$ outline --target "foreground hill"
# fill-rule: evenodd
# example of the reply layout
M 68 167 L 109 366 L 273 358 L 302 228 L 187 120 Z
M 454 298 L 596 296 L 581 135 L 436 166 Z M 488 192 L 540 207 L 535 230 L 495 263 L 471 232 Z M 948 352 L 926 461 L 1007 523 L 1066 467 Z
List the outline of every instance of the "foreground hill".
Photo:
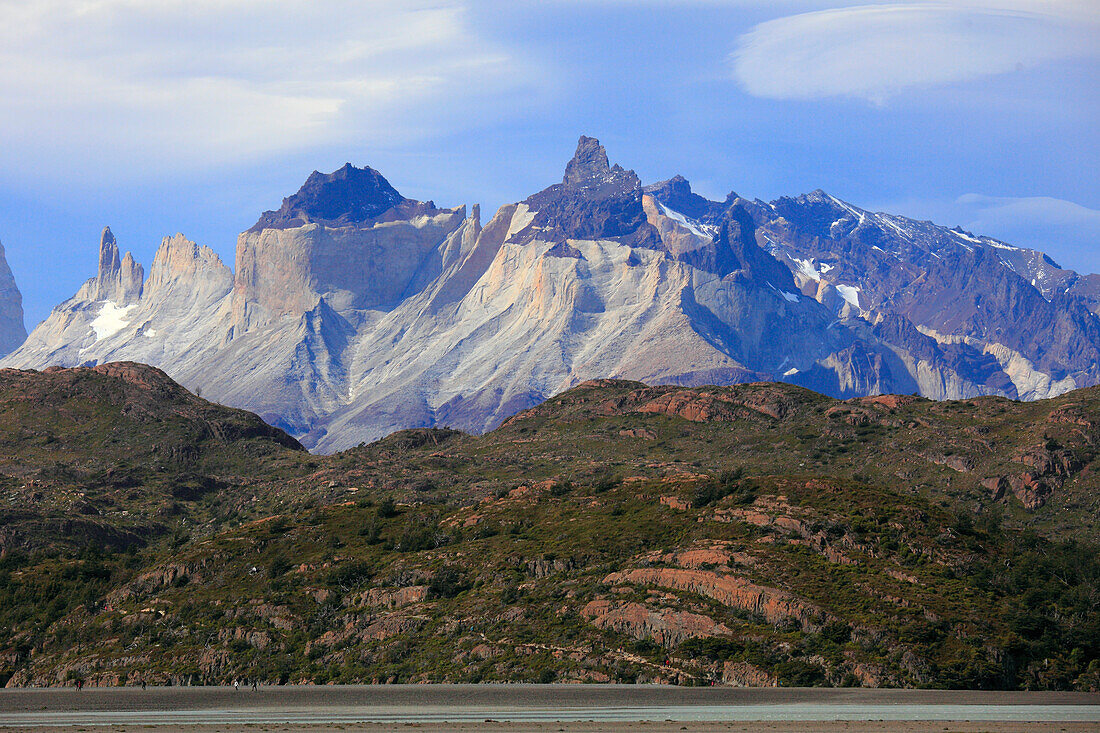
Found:
M 761 384 L 687 389 L 608 380 L 584 384 L 513 418 L 483 437 L 439 429 L 405 431 L 331 457 L 308 457 L 278 433 L 239 435 L 209 454 L 208 475 L 239 476 L 215 491 L 179 496 L 163 537 L 117 551 L 107 542 L 9 549 L 0 560 L 0 669 L 10 685 L 149 682 L 194 684 L 252 677 L 272 681 L 656 681 L 682 684 L 885 685 L 952 687 L 1098 689 L 1100 682 L 1095 450 L 1100 422 L 1100 390 L 1080 390 L 1049 401 L 1018 403 L 994 397 L 952 403 L 893 396 L 839 401 L 791 385 Z M 104 385 L 66 403 L 106 405 L 118 379 L 96 370 L 18 375 L 29 381 L 84 377 Z M 67 434 L 73 463 L 82 465 L 107 443 Z M 176 467 L 154 463 L 140 485 L 170 487 Z M 232 457 L 251 444 L 266 445 L 243 474 Z M 48 454 L 16 446 L 14 460 L 29 470 Z M 146 443 L 160 445 L 167 420 L 146 422 Z M 103 523 L 126 522 L 121 494 L 118 514 L 103 513 Z M 222 410 L 192 397 L 191 410 Z M 244 424 L 263 429 L 252 417 L 229 411 Z
M 1043 254 L 947 227 L 859 209 L 821 191 L 766 203 L 730 194 L 723 202 L 704 199 L 681 176 L 645 187 L 634 172 L 612 164 L 598 140 L 582 136 L 560 182 L 500 209 L 485 223 L 477 206 L 446 208 L 405 198 L 375 170 L 350 166 L 310 176 L 301 189 L 239 236 L 233 270 L 208 248 L 178 235 L 163 239 L 148 272 L 104 229 L 97 273 L 32 332 L 1 365 L 37 369 L 128 360 L 154 364 L 184 385 L 221 402 L 253 411 L 318 452 L 335 452 L 404 428 L 446 425 L 472 432 L 490 431 L 511 415 L 589 379 L 611 377 L 685 386 L 781 380 L 840 398 L 883 393 L 918 394 L 941 400 L 996 395 L 1029 400 L 1051 397 L 1100 382 L 1100 302 L 1096 280 L 1059 267 Z
M 270 475 L 270 466 L 295 461 L 306 455 L 297 441 L 252 414 L 203 401 L 177 385 L 161 371 L 141 364 L 113 363 L 90 368 L 52 369 L 42 373 L 3 369 L 0 376 L 0 552 L 64 547 L 79 549 L 90 546 L 116 550 L 142 546 L 170 530 L 179 519 L 181 501 L 193 502 L 209 494 L 224 502 Z

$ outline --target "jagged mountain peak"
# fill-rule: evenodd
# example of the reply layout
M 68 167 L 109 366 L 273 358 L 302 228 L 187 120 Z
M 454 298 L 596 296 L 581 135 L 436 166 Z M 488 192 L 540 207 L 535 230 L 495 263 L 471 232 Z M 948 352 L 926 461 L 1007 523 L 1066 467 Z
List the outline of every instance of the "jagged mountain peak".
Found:
M 851 209 L 858 208 L 839 199 L 820 188 L 817 188 L 809 192 L 801 194 L 795 197 L 782 197 L 777 201 L 771 203 L 778 203 L 778 201 L 789 201 L 802 206 L 811 205 L 825 205 L 831 208 L 840 208 Z
M 148 280 L 145 287 L 145 295 L 151 295 L 180 287 L 195 297 L 200 292 L 227 290 L 233 281 L 233 274 L 214 251 L 205 245 L 200 245 L 180 233 L 163 237 L 152 263 Z
M 348 163 L 328 175 L 315 170 L 295 194 L 284 199 L 280 210 L 264 212 L 252 230 L 293 228 L 313 222 L 338 225 L 358 224 L 377 219 L 396 207 L 416 207 L 418 203 L 402 196 L 380 172 L 368 166 L 359 168 Z M 432 201 L 418 206 L 434 209 Z
M 633 235 L 647 226 L 641 200 L 642 192 L 641 181 L 633 170 L 627 170 L 618 165 L 611 166 L 605 150 L 597 139 L 581 135 L 574 155 L 567 165 L 562 182 L 529 197 L 523 203 L 536 212 L 534 224 L 550 236 L 580 239 L 600 239 Z
M 683 175 L 677 174 L 671 178 L 651 184 L 646 185 L 644 188 L 645 193 L 657 196 L 660 201 L 665 197 L 680 197 L 694 195 L 692 191 L 690 182 Z
M 619 183 L 630 188 L 634 188 L 641 184 L 633 171 L 627 171 L 619 165 L 611 166 L 607 159 L 607 152 L 597 139 L 583 135 L 576 143 L 576 150 L 571 161 L 565 165 L 565 174 L 561 180 L 562 185 L 583 188 L 590 188 L 603 186 L 609 183 Z
M 632 190 L 640 187 L 640 180 L 632 170 L 626 170 L 618 165 L 611 166 L 605 148 L 600 144 L 598 139 L 582 135 L 579 139 L 575 154 L 566 167 L 562 183 L 564 187 L 587 189 L 606 189 L 609 185 L 624 191 Z
M 600 145 L 598 139 L 582 135 L 579 139 L 576 151 L 573 158 L 568 163 L 562 181 L 564 185 L 586 185 L 590 180 L 604 178 L 610 171 L 609 161 L 604 147 Z
M 667 180 L 648 185 L 644 189 L 645 193 L 652 196 L 663 205 L 681 214 L 704 223 L 715 223 L 717 219 L 737 197 L 732 191 L 725 203 L 712 201 L 692 191 L 691 184 L 684 176 L 678 174 Z
M 101 277 L 105 274 L 112 274 L 119 270 L 120 264 L 119 251 L 116 240 L 109 226 L 102 230 L 99 248 L 99 260 L 98 271 Z
M 96 278 L 90 282 L 91 291 L 85 294 L 90 300 L 101 301 L 108 300 L 123 304 L 140 297 L 144 280 L 144 271 L 142 265 L 137 263 L 129 251 L 122 257 L 115 237 L 109 226 L 102 230 L 99 247 L 98 269 Z

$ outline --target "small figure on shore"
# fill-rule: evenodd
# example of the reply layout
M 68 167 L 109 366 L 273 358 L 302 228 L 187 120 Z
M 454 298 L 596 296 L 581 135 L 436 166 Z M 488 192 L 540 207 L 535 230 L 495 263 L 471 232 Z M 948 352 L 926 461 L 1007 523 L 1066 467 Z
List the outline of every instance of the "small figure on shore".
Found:
M 146 690 L 146 681 L 143 679 L 142 678 L 141 684 L 141 688 L 143 691 Z
M 82 690 L 84 685 L 84 681 L 82 679 L 78 679 L 76 682 L 76 687 L 78 691 Z
M 251 687 L 253 691 L 258 691 L 258 684 L 257 680 L 254 679 L 252 682 Z
M 233 682 L 233 686 L 235 691 L 239 691 L 239 689 L 240 685 L 239 680 L 235 679 Z

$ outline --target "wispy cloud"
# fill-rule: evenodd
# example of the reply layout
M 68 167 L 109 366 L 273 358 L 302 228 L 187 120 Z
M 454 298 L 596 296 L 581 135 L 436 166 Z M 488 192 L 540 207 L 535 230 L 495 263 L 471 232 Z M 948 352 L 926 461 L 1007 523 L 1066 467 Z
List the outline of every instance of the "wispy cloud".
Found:
M 446 0 L 371 1 L 211 0 L 0 0 L 0 131 L 14 165 L 107 166 L 116 160 L 134 169 L 158 164 L 208 166 L 330 142 L 384 140 L 392 142 L 438 125 L 461 125 L 487 96 L 520 88 L 531 75 L 518 73 L 519 61 L 508 51 L 479 38 L 462 3 Z
M 799 14 L 763 22 L 739 38 L 731 59 L 734 78 L 748 93 L 765 98 L 806 100 L 833 97 L 854 97 L 880 103 L 904 90 L 960 82 L 1021 69 L 1053 60 L 1100 54 L 1096 41 L 1100 23 L 1100 6 L 1081 0 L 1054 2 L 1014 0 L 975 0 L 959 2 L 908 2 L 844 7 Z
M 1048 253 L 1064 266 L 1086 272 L 1100 272 L 1100 211 L 1086 207 L 1071 201 L 1050 197 L 996 197 L 970 193 L 955 199 L 956 218 L 969 230 L 998 237 L 1012 243 L 1032 247 Z
M 1089 225 L 1094 227 L 1100 235 L 1100 211 L 1083 206 L 1074 202 L 1050 197 L 994 197 L 971 193 L 958 197 L 956 203 L 974 212 L 982 219 L 988 221 L 1006 220 L 1016 222 L 1029 221 L 1041 226 L 1070 226 Z

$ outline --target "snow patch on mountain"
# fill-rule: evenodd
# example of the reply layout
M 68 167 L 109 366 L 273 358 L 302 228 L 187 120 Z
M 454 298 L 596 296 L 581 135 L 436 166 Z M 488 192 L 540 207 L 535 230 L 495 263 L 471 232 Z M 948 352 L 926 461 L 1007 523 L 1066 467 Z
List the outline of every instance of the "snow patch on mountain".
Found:
M 97 341 L 113 336 L 127 326 L 130 322 L 124 317 L 135 308 L 135 304 L 120 306 L 111 301 L 103 301 L 98 314 L 90 325 L 95 334 Z
M 860 309 L 859 294 L 861 289 L 857 286 L 852 286 L 839 284 L 835 286 L 838 292 L 844 300 L 855 308 Z
M 704 231 L 699 225 L 682 214 L 669 208 L 660 202 L 656 202 L 661 213 L 670 218 L 687 229 L 696 236 L 704 239 L 709 238 L 713 235 Z
M 797 272 L 809 280 L 820 281 L 823 272 L 818 270 L 814 265 L 812 260 L 807 260 L 791 257 L 791 259 L 797 266 Z

